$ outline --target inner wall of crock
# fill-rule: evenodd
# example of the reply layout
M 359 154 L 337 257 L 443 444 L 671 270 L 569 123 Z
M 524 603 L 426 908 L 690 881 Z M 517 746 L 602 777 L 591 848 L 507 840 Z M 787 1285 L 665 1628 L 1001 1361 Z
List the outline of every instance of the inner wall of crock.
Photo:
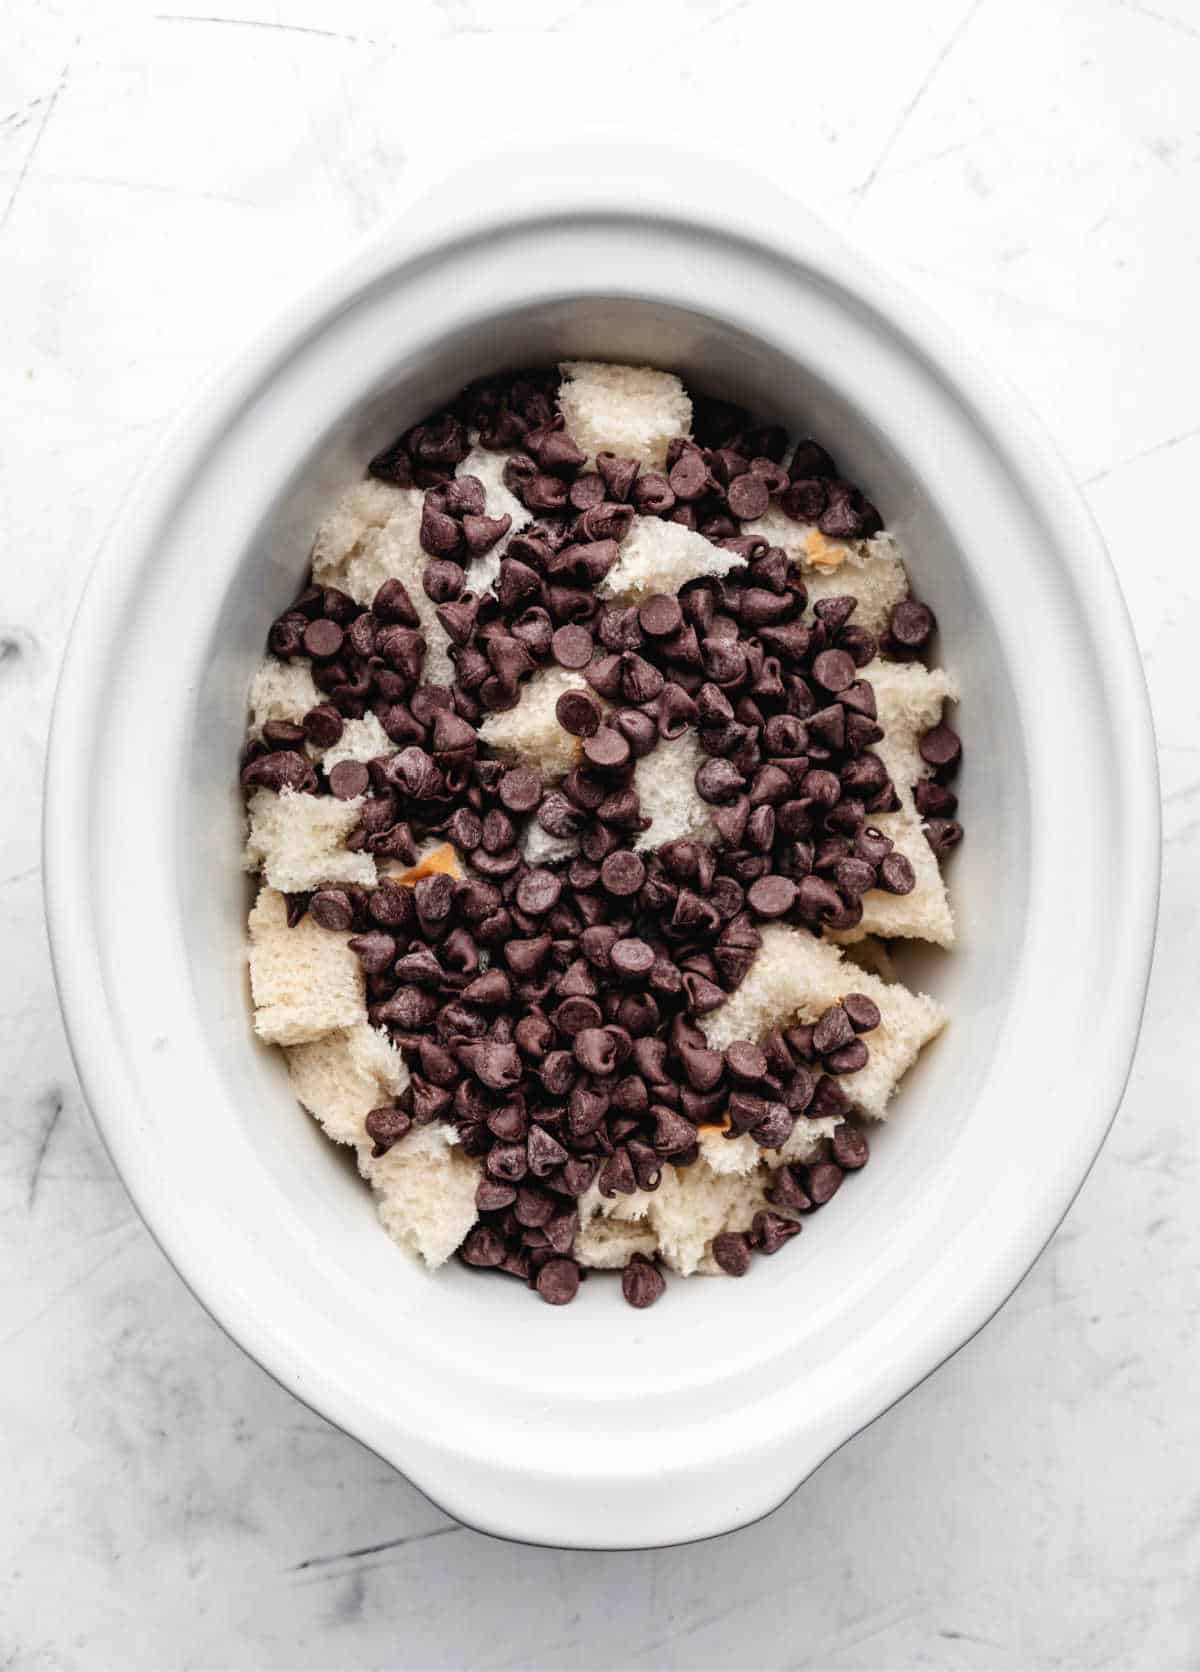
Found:
M 469 1333 L 476 1352 L 504 1361 L 517 1327 L 557 1380 L 563 1342 L 570 1339 L 569 1376 L 584 1370 L 599 1385 L 629 1369 L 611 1365 L 614 1338 L 636 1339 L 646 1369 L 679 1376 L 710 1359 L 714 1329 L 730 1357 L 752 1350 L 763 1331 L 764 1307 L 821 1308 L 861 1263 L 885 1258 L 888 1239 L 921 1208 L 921 1194 L 966 1129 L 1012 993 L 1025 916 L 1028 821 L 1018 719 L 1007 661 L 971 572 L 950 537 L 937 482 L 916 481 L 902 450 L 851 391 L 852 366 L 841 388 L 731 324 L 683 309 L 622 299 L 566 298 L 489 320 L 432 344 L 418 357 L 389 365 L 383 344 L 376 383 L 349 409 L 334 413 L 268 506 L 231 583 L 211 638 L 198 698 L 186 817 L 208 837 L 180 854 L 181 913 L 209 1038 L 242 1132 L 262 1172 L 263 1208 L 299 1214 L 311 1232 L 311 1259 L 414 1325 Z M 511 1280 L 449 1266 L 432 1278 L 391 1245 L 376 1223 L 370 1195 L 344 1152 L 328 1143 L 291 1097 L 281 1056 L 254 1041 L 241 947 L 251 890 L 237 866 L 243 837 L 235 760 L 245 721 L 244 698 L 271 620 L 303 583 L 313 530 L 334 493 L 362 477 L 371 453 L 474 377 L 499 369 L 577 357 L 648 363 L 679 371 L 690 388 L 741 401 L 757 414 L 819 438 L 876 503 L 903 544 L 915 591 L 935 608 L 942 629 L 936 654 L 958 673 L 965 694 L 960 716 L 967 762 L 960 785 L 967 840 L 947 870 L 962 937 L 953 954 L 907 947 L 900 956 L 905 981 L 934 993 L 951 1009 L 952 1025 L 907 1078 L 888 1127 L 873 1129 L 873 1163 L 775 1259 L 757 1262 L 746 1281 L 673 1281 L 668 1299 L 646 1318 L 623 1307 L 612 1278 L 597 1274 L 565 1314 L 543 1306 Z

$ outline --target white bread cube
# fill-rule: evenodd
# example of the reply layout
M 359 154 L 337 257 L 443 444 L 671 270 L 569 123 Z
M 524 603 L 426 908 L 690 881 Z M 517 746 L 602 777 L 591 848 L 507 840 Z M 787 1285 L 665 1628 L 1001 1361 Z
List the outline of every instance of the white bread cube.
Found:
M 457 468 L 456 476 L 475 476 L 485 489 L 485 510 L 488 517 L 499 518 L 507 514 L 511 520 L 510 528 L 489 551 L 469 564 L 466 570 L 467 587 L 480 596 L 492 586 L 499 572 L 500 562 L 514 534 L 530 520 L 528 511 L 506 486 L 503 479 L 504 469 L 513 454 L 502 451 L 491 451 L 475 445 Z
M 928 995 L 914 995 L 898 983 L 890 985 L 845 960 L 840 949 L 802 929 L 770 924 L 762 928 L 762 944 L 742 985 L 719 1007 L 699 1020 L 712 1048 L 723 1049 L 735 1040 L 759 1041 L 770 1030 L 797 1022 L 814 1022 L 821 1012 L 850 992 L 863 992 L 880 1007 L 881 1025 L 863 1037 L 870 1056 L 865 1068 L 840 1078 L 840 1085 L 852 1102 L 873 1119 L 886 1119 L 887 1106 L 903 1074 L 912 1066 L 924 1045 L 941 1031 L 948 1019 L 945 1010 Z
M 345 490 L 319 525 L 314 539 L 313 556 L 314 577 L 320 584 L 341 585 L 329 577 L 353 556 L 369 530 L 383 527 L 391 517 L 409 502 L 407 496 L 413 491 L 398 488 L 369 477 Z
M 926 838 L 919 815 L 908 803 L 912 793 L 898 792 L 905 805 L 897 812 L 869 816 L 869 822 L 894 843 L 896 851 L 907 857 L 914 871 L 914 888 L 906 895 L 897 895 L 875 888 L 862 897 L 863 917 L 853 930 L 830 934 L 831 938 L 844 944 L 868 936 L 920 939 L 949 949 L 955 941 L 955 925 L 946 887 L 937 859 Z
M 389 1236 L 407 1252 L 418 1254 L 430 1269 L 440 1266 L 453 1254 L 478 1217 L 475 1199 L 482 1163 L 463 1154 L 453 1127 L 436 1122 L 413 1130 L 378 1159 L 372 1156 L 367 1142 L 359 1147 L 359 1166 L 375 1192 L 380 1220 Z
M 556 706 L 559 697 L 570 690 L 588 690 L 586 681 L 577 673 L 553 665 L 535 673 L 522 685 L 518 702 L 513 708 L 488 715 L 478 728 L 479 738 L 507 762 L 529 765 L 541 771 L 544 780 L 550 782 L 564 777 L 580 759 L 580 741 L 564 730 L 557 719 Z
M 721 1130 L 714 1127 L 702 1128 L 700 1134 L 701 1155 L 707 1168 L 715 1174 L 750 1173 L 762 1163 L 774 1168 L 784 1161 L 806 1162 L 815 1158 L 823 1151 L 826 1141 L 841 1122 L 839 1117 L 824 1117 L 811 1120 L 801 1116 L 797 1121 L 787 1142 L 778 1150 L 763 1150 L 748 1133 L 732 1139 L 726 1138 Z
M 343 761 L 367 762 L 377 757 L 394 754 L 396 747 L 388 737 L 375 713 L 370 710 L 362 719 L 346 720 L 338 742 L 325 750 L 315 752 L 327 773 Z
M 327 1136 L 335 1142 L 356 1145 L 365 1141 L 363 1120 L 374 1109 L 391 1102 L 408 1083 L 409 1075 L 401 1054 L 391 1044 L 386 1034 L 363 1021 L 308 1043 L 293 1046 L 285 1052 L 293 1091 L 302 1105 L 318 1120 Z
M 606 1216 L 602 1211 L 595 1211 L 584 1224 L 581 1211 L 581 1225 L 575 1241 L 575 1258 L 584 1266 L 604 1270 L 622 1269 L 635 1253 L 653 1257 L 657 1248 L 657 1234 L 647 1220 L 623 1220 Z
M 591 461 L 599 451 L 610 451 L 618 456 L 637 459 L 645 470 L 663 471 L 670 441 L 690 435 L 693 405 L 678 376 L 651 369 L 589 361 L 563 362 L 559 404 L 567 431 Z
M 686 1277 L 699 1270 L 719 1271 L 711 1259 L 712 1238 L 724 1231 L 748 1231 L 755 1214 L 768 1206 L 765 1195 L 770 1175 L 764 1166 L 750 1173 L 715 1174 L 700 1160 L 688 1168 L 665 1167 L 658 1190 L 649 1199 L 648 1218 L 655 1231 L 661 1256 L 671 1268 Z
M 889 663 L 876 658 L 860 672 L 874 687 L 879 721 L 886 735 L 874 749 L 887 767 L 902 807 L 896 812 L 870 816 L 869 822 L 894 842 L 897 850 L 908 858 L 915 873 L 915 886 L 907 895 L 894 895 L 876 888 L 863 897 L 863 918 L 855 929 L 831 937 L 843 942 L 869 936 L 920 938 L 948 948 L 954 943 L 955 931 L 951 906 L 938 862 L 925 836 L 913 798 L 913 788 L 930 770 L 919 756 L 919 737 L 940 720 L 944 701 L 958 698 L 957 682 L 944 668 L 929 669 L 919 663 Z
M 392 513 L 383 524 L 363 521 L 358 539 L 347 549 L 341 522 L 337 539 L 325 536 L 319 529 L 313 555 L 313 580 L 318 584 L 338 587 L 364 606 L 371 605 L 378 590 L 390 578 L 403 582 L 416 611 L 427 646 L 423 677 L 427 682 L 450 684 L 455 674 L 449 651 L 450 639 L 436 618 L 436 607 L 423 590 L 422 577 L 429 558 L 421 546 L 419 536 L 425 494 L 419 489 L 388 489 L 394 497 Z
M 260 664 L 253 677 L 249 693 L 250 723 L 250 736 L 259 737 L 265 724 L 270 721 L 281 721 L 299 724 L 307 712 L 323 700 L 313 680 L 311 665 L 307 661 L 286 662 L 269 656 Z
M 271 887 L 262 888 L 250 915 L 248 960 L 257 1034 L 269 1043 L 297 1046 L 338 1030 L 366 1024 L 364 982 L 360 963 L 347 944 L 350 936 L 323 929 L 306 916 L 292 929 L 287 926 L 284 896 Z
M 893 607 L 910 593 L 908 578 L 894 538 L 887 530 L 865 540 L 841 542 L 827 539 L 812 525 L 798 523 L 787 517 L 774 502 L 763 516 L 742 525 L 742 535 L 757 535 L 785 551 L 791 563 L 801 568 L 810 606 L 827 597 L 853 595 L 858 601 L 853 623 L 879 635 L 886 627 Z
M 352 853 L 343 843 L 360 818 L 362 798 L 341 801 L 331 796 L 317 796 L 285 790 L 280 793 L 262 788 L 255 790 L 248 802 L 249 832 L 245 850 L 246 869 L 261 871 L 272 888 L 285 892 L 301 892 L 329 884 L 349 882 L 373 887 L 377 879 L 374 858 L 368 853 Z
M 890 984 L 899 980 L 898 968 L 886 944 L 869 935 L 844 947 L 847 961 L 863 969 L 876 975 L 886 983 Z
M 637 517 L 620 545 L 617 562 L 595 589 L 605 599 L 631 603 L 653 594 L 677 594 L 689 581 L 708 576 L 720 576 L 745 565 L 745 559 L 735 552 L 720 547 L 683 525 L 653 517 Z
M 702 800 L 695 787 L 695 774 L 706 758 L 694 729 L 689 729 L 678 739 L 661 741 L 650 753 L 639 760 L 634 771 L 633 786 L 638 794 L 642 816 L 651 819 L 651 825 L 635 838 L 634 848 L 645 851 L 656 848 L 669 841 L 685 838 L 712 844 L 719 839 L 709 805 Z

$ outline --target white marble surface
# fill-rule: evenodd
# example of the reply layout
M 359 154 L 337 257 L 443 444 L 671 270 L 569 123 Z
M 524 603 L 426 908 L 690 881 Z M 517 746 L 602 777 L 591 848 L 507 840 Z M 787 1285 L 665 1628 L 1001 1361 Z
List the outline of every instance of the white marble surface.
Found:
M 852 0 L 817 7 L 758 0 L 219 0 L 9 0 L 0 17 L 0 577 L 0 1040 L 0 1476 L 0 1664 L 24 1667 L 1162 1667 L 1200 1664 L 1200 1391 L 1195 1040 L 1200 852 L 1200 714 L 1195 679 L 1200 509 L 1200 12 L 1193 0 L 931 0 L 917 7 Z M 1017 1294 L 980 1338 L 841 1453 L 766 1523 L 701 1548 L 600 1557 L 509 1547 L 455 1527 L 402 1479 L 274 1386 L 202 1313 L 140 1225 L 82 1107 L 58 1018 L 41 917 L 37 823 L 42 755 L 57 664 L 89 563 L 150 443 L 204 374 L 355 237 L 386 217 L 429 152 L 519 130 L 552 139 L 558 120 L 624 130 L 633 97 L 654 87 L 644 124 L 702 133 L 783 172 L 834 219 L 889 259 L 1025 391 L 1055 436 L 1108 538 L 1137 626 L 1160 728 L 1167 836 L 1162 929 L 1143 1043 L 1117 1127 L 1061 1231 Z

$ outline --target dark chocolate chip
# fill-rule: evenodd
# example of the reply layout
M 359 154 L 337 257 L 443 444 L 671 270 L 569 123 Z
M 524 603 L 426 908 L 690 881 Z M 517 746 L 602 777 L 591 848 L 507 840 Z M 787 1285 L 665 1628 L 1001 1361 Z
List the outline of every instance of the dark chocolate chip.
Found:
M 845 1170 L 857 1170 L 866 1164 L 869 1158 L 869 1145 L 866 1135 L 859 1126 L 844 1122 L 835 1129 L 831 1141 L 831 1147 L 835 1161 Z
M 915 886 L 915 875 L 911 862 L 903 854 L 892 851 L 883 858 L 878 868 L 879 884 L 887 892 L 899 895 L 909 894 Z
M 924 645 L 934 630 L 936 623 L 932 612 L 923 604 L 912 597 L 901 601 L 893 607 L 889 620 L 889 628 L 892 638 L 907 649 L 918 650 Z
M 580 1273 L 578 1265 L 570 1258 L 556 1257 L 547 1261 L 538 1272 L 535 1281 L 536 1290 L 542 1300 L 552 1305 L 566 1305 L 575 1299 L 580 1283 Z
M 637 1309 L 644 1309 L 654 1304 L 665 1291 L 665 1280 L 652 1262 L 645 1255 L 635 1252 L 621 1274 L 622 1294 L 628 1304 Z
M 328 774 L 329 784 L 333 795 L 339 800 L 352 800 L 366 794 L 370 781 L 367 767 L 363 762 L 355 760 L 344 760 L 335 764 Z
M 556 629 L 551 640 L 551 650 L 555 660 L 561 667 L 572 670 L 581 670 L 587 666 L 593 654 L 594 642 L 590 631 L 580 624 L 569 624 Z
M 749 1270 L 752 1257 L 749 1239 L 743 1233 L 723 1232 L 712 1238 L 712 1256 L 720 1270 L 731 1276 L 741 1277 Z
M 367 1134 L 373 1141 L 375 1158 L 385 1154 L 392 1145 L 407 1135 L 412 1123 L 410 1116 L 397 1108 L 389 1106 L 373 1110 L 365 1116 L 364 1126 Z
M 852 993 L 845 996 L 841 1001 L 842 1007 L 848 1017 L 854 1032 L 859 1034 L 872 1031 L 880 1025 L 881 1013 L 876 1003 L 865 994 Z
M 684 622 L 678 598 L 664 594 L 654 594 L 643 601 L 637 610 L 637 619 L 643 631 L 652 638 L 659 639 L 667 638 L 678 632 Z
M 583 691 L 569 689 L 557 698 L 555 711 L 558 722 L 571 735 L 582 738 L 592 738 L 599 728 L 601 715 L 599 706 L 591 695 Z

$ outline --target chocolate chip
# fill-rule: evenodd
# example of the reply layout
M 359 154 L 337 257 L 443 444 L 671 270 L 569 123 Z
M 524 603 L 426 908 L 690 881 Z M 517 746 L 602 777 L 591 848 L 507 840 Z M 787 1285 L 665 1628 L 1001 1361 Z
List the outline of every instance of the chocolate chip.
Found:
M 814 1206 L 820 1206 L 829 1201 L 841 1185 L 843 1175 L 840 1167 L 834 1162 L 818 1162 L 808 1165 L 804 1170 L 804 1180 L 807 1193 Z
M 512 1186 L 486 1176 L 481 1177 L 476 1189 L 476 1208 L 482 1212 L 500 1212 L 513 1205 L 517 1196 L 517 1191 Z
M 658 639 L 669 638 L 680 630 L 683 624 L 682 610 L 677 598 L 666 594 L 654 594 L 643 601 L 637 610 L 637 619 L 643 631 L 652 638 Z
M 583 671 L 584 677 L 595 692 L 605 700 L 614 700 L 621 695 L 621 658 L 619 654 L 614 653 L 594 660 Z
M 726 499 L 730 512 L 741 521 L 750 520 L 763 516 L 769 505 L 770 492 L 767 480 L 760 472 L 752 471 L 735 477 L 729 484 L 726 495 Z
M 821 652 L 813 661 L 813 678 L 826 690 L 835 694 L 843 692 L 855 682 L 857 671 L 853 660 L 844 650 L 830 649 Z
M 570 690 L 562 693 L 557 700 L 555 710 L 558 723 L 571 735 L 582 738 L 594 737 L 600 725 L 600 709 L 594 698 L 584 691 Z
M 606 485 L 602 476 L 596 470 L 579 476 L 571 483 L 568 493 L 569 504 L 577 511 L 585 512 L 605 501 Z
M 726 996 L 720 987 L 706 977 L 690 970 L 683 976 L 683 984 L 689 1007 L 697 1015 L 707 1014 L 724 1002 Z
M 519 1084 L 522 1074 L 520 1058 L 515 1045 L 491 1042 L 482 1042 L 472 1048 L 473 1052 L 471 1063 L 472 1070 L 481 1083 L 493 1091 L 506 1091 Z
M 742 1277 L 749 1269 L 752 1257 L 749 1240 L 743 1233 L 723 1232 L 712 1238 L 712 1255 L 717 1266 L 728 1275 Z
M 314 748 L 326 749 L 335 746 L 342 736 L 344 719 L 334 705 L 327 703 L 315 706 L 304 715 L 302 725 L 304 735 Z
M 841 1002 L 842 1008 L 845 1012 L 855 1033 L 861 1034 L 872 1031 L 880 1025 L 881 1013 L 876 1003 L 865 994 L 852 993 L 846 995 Z
M 671 467 L 668 480 L 670 489 L 676 500 L 695 500 L 704 492 L 708 482 L 708 469 L 702 451 L 688 444 Z
M 595 461 L 596 469 L 603 481 L 608 495 L 613 501 L 624 502 L 629 498 L 639 471 L 638 461 L 616 455 L 608 450 L 596 453 Z
M 526 873 L 517 886 L 516 902 L 521 910 L 535 917 L 543 915 L 557 905 L 562 893 L 561 879 L 553 872 L 544 868 L 535 868 Z
M 866 1164 L 869 1158 L 869 1147 L 867 1137 L 860 1127 L 844 1122 L 834 1130 L 831 1141 L 834 1159 L 844 1170 L 857 1170 Z
M 519 767 L 506 772 L 499 780 L 496 793 L 504 806 L 513 813 L 522 814 L 529 812 L 538 805 L 542 795 L 543 785 L 540 773 L 531 768 Z
M 590 764 L 599 770 L 612 771 L 628 765 L 631 755 L 630 746 L 626 738 L 614 727 L 602 726 L 591 736 L 583 741 L 583 753 Z
M 788 1241 L 803 1230 L 801 1223 L 767 1211 L 758 1211 L 752 1220 L 751 1237 L 754 1246 L 764 1255 L 773 1255 Z
M 543 1126 L 534 1125 L 529 1134 L 527 1145 L 529 1168 L 535 1177 L 543 1178 L 565 1163 L 569 1158 L 568 1153 L 558 1141 Z
M 914 786 L 913 795 L 917 811 L 924 817 L 952 820 L 958 808 L 958 798 L 952 789 L 932 779 L 923 779 Z
M 793 520 L 806 524 L 817 524 L 828 506 L 829 492 L 828 481 L 815 476 L 796 476 L 781 495 L 780 505 L 785 514 Z
M 963 828 L 957 820 L 942 818 L 928 818 L 923 827 L 930 847 L 939 860 L 961 841 L 963 836 Z
M 868 1048 L 862 1040 L 856 1038 L 849 1043 L 827 1053 L 824 1058 L 824 1066 L 829 1074 L 845 1074 L 857 1072 L 865 1067 L 869 1058 Z
M 586 508 L 579 520 L 576 530 L 577 536 L 586 542 L 621 541 L 626 537 L 632 525 L 635 513 L 630 505 L 604 501 Z
M 411 1127 L 411 1117 L 395 1107 L 389 1106 L 375 1109 L 369 1112 L 365 1118 L 364 1125 L 367 1136 L 373 1140 L 373 1153 L 377 1159 L 385 1154 L 396 1142 L 406 1136 Z
M 817 1054 L 822 1056 L 850 1042 L 853 1036 L 853 1030 L 850 1018 L 843 1006 L 839 1004 L 827 1008 L 816 1021 L 813 1033 L 813 1047 Z
M 648 714 L 637 708 L 621 708 L 612 717 L 612 722 L 629 744 L 635 758 L 641 758 L 650 753 L 658 742 L 658 730 L 655 720 Z
M 793 1212 L 806 1212 L 812 1208 L 813 1204 L 799 1181 L 793 1168 L 784 1166 L 775 1174 L 770 1188 L 767 1192 L 767 1199 L 776 1206 L 788 1209 Z
M 501 1265 L 507 1252 L 504 1238 L 495 1227 L 484 1224 L 476 1224 L 466 1235 L 460 1249 L 462 1259 L 469 1265 L 484 1268 L 493 1268 Z
M 743 777 L 731 762 L 719 758 L 705 761 L 695 773 L 695 787 L 701 799 L 711 804 L 719 805 L 728 803 L 742 790 L 744 783 Z
M 956 766 L 961 756 L 961 741 L 953 729 L 942 723 L 923 733 L 918 745 L 921 758 L 933 767 L 944 770 Z
M 344 640 L 344 631 L 336 622 L 325 618 L 320 618 L 309 623 L 303 634 L 303 646 L 308 655 L 317 660 L 329 660 L 337 656 L 341 650 Z
M 714 1090 L 722 1079 L 724 1064 L 721 1053 L 706 1046 L 683 1044 L 679 1052 L 681 1065 L 688 1082 L 695 1090 L 706 1093 Z
M 462 527 L 465 547 L 469 556 L 478 557 L 489 551 L 512 528 L 512 517 L 506 513 L 498 517 L 469 513 L 463 516 Z
M 580 670 L 587 666 L 593 654 L 594 642 L 591 634 L 586 627 L 576 624 L 569 624 L 556 629 L 551 640 L 551 650 L 557 665 L 570 670 Z
M 726 1049 L 724 1055 L 726 1067 L 738 1081 L 753 1085 L 762 1080 L 768 1072 L 767 1058 L 761 1048 L 747 1041 L 734 1041 Z
M 610 955 L 610 963 L 614 972 L 627 980 L 647 976 L 654 963 L 654 953 L 646 942 L 635 937 L 619 939 L 613 946 Z
M 263 738 L 270 750 L 300 750 L 307 739 L 303 727 L 289 722 L 277 720 L 268 720 L 263 727 Z
M 309 915 L 324 929 L 343 932 L 350 930 L 354 920 L 354 910 L 350 898 L 343 890 L 326 889 L 315 892 L 309 904 Z
M 647 472 L 637 478 L 633 486 L 632 495 L 634 504 L 638 510 L 648 515 L 666 515 L 676 504 L 676 496 L 667 477 L 658 472 Z
M 752 882 L 747 894 L 747 903 L 756 916 L 769 921 L 784 917 L 791 911 L 797 900 L 798 885 L 789 878 L 774 873 Z
M 887 892 L 899 895 L 909 894 L 915 887 L 915 874 L 911 862 L 903 854 L 893 851 L 885 856 L 878 867 L 879 885 Z
M 884 523 L 876 507 L 862 495 L 860 491 L 850 483 L 834 480 L 828 484 L 828 505 L 816 524 L 821 532 L 834 539 L 852 539 L 865 538 L 880 531 Z
M 601 864 L 600 881 L 607 893 L 622 898 L 636 894 L 642 888 L 646 873 L 644 863 L 637 854 L 629 850 L 619 849 L 608 855 Z
M 633 1194 L 638 1188 L 636 1174 L 627 1151 L 623 1148 L 617 1148 L 601 1166 L 598 1179 L 598 1187 L 601 1195 L 609 1198 L 615 1194 Z
M 766 1116 L 751 1129 L 751 1135 L 760 1148 L 781 1149 L 790 1137 L 794 1126 L 794 1117 L 786 1105 L 780 1102 L 773 1102 L 768 1104 Z
M 314 792 L 317 786 L 316 772 L 306 756 L 294 750 L 280 750 L 259 756 L 244 767 L 241 774 L 241 782 L 248 788 L 264 788 L 278 792 L 288 789 L 298 792 Z
M 397 947 L 394 937 L 381 930 L 374 930 L 350 939 L 348 944 L 359 960 L 366 974 L 378 975 L 390 969 L 396 958 Z
M 641 1253 L 634 1253 L 622 1273 L 621 1285 L 624 1299 L 631 1306 L 639 1310 L 647 1308 L 655 1303 L 665 1291 L 665 1280 L 651 1261 Z
M 903 600 L 894 606 L 889 617 L 889 628 L 892 638 L 907 649 L 918 650 L 924 645 L 937 626 L 932 611 L 916 599 L 909 598 Z
M 810 875 L 801 878 L 797 885 L 796 906 L 805 922 L 814 927 L 823 920 L 842 911 L 844 903 L 836 888 L 824 879 Z
M 542 1300 L 552 1305 L 566 1305 L 575 1299 L 580 1283 L 580 1273 L 578 1265 L 571 1258 L 555 1257 L 546 1262 L 537 1273 L 534 1286 Z
M 652 701 L 659 695 L 664 686 L 664 676 L 653 664 L 635 652 L 627 651 L 621 656 L 621 690 L 629 703 L 638 705 Z
M 696 1143 L 696 1128 L 688 1119 L 666 1105 L 656 1104 L 650 1108 L 650 1114 L 655 1121 L 654 1146 L 658 1154 L 664 1157 L 671 1157 L 684 1153 Z
M 848 856 L 837 861 L 833 873 L 838 888 L 850 899 L 857 899 L 876 886 L 877 874 L 874 867 L 864 860 L 856 857 Z
M 356 760 L 344 760 L 335 764 L 328 774 L 330 788 L 335 798 L 345 801 L 354 799 L 367 793 L 370 781 L 368 770 L 365 764 Z

